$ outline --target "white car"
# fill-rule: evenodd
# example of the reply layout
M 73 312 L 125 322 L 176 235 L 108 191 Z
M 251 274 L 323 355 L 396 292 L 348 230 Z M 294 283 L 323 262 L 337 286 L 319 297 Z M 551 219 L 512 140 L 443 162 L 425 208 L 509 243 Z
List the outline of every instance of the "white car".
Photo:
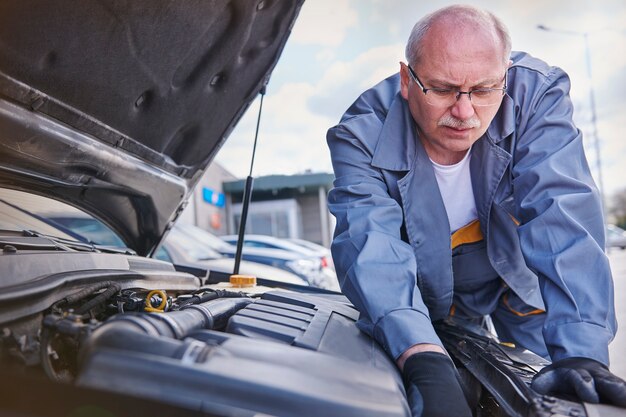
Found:
M 617 247 L 623 250 L 626 249 L 626 231 L 617 226 L 612 224 L 608 224 L 606 231 L 606 244 L 607 248 L 613 248 Z
M 287 241 L 294 243 L 301 246 L 309 249 L 313 251 L 326 259 L 327 266 L 335 270 L 332 254 L 330 250 L 324 246 L 307 240 L 295 238 L 288 238 Z
M 326 289 L 339 291 L 339 286 L 333 262 L 328 250 L 322 247 L 323 251 L 318 248 L 305 247 L 300 243 L 296 243 L 289 240 L 267 235 L 247 234 L 244 237 L 243 248 L 259 248 L 284 251 L 301 254 L 307 256 L 314 256 L 318 258 L 321 266 L 321 270 L 316 275 L 314 279 L 315 283 L 311 283 L 311 285 L 316 285 Z M 226 235 L 219 237 L 229 243 L 235 245 L 238 239 L 238 235 Z

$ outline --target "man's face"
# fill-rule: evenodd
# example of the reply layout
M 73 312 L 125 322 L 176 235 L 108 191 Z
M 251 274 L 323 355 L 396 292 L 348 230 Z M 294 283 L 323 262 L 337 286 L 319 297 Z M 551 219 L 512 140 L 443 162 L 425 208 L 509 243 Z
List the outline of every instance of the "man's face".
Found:
M 507 66 L 503 61 L 503 48 L 497 37 L 490 33 L 482 33 L 474 28 L 467 28 L 443 23 L 439 23 L 432 26 L 424 38 L 421 57 L 413 68 L 417 76 L 426 88 L 451 88 L 466 92 L 479 88 L 503 88 Z M 420 139 L 430 158 L 436 162 L 443 164 L 452 164 L 460 161 L 472 144 L 482 136 L 495 116 L 501 103 L 501 97 L 495 105 L 483 106 L 474 106 L 466 94 L 462 94 L 451 106 L 438 106 L 427 103 L 425 95 L 417 83 L 412 79 L 407 66 L 401 63 L 401 94 L 408 102 L 410 110 L 418 128 Z

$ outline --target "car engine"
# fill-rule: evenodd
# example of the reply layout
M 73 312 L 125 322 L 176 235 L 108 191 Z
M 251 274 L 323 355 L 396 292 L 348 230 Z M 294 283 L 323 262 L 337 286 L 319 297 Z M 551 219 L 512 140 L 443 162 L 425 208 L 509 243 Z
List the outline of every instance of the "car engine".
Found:
M 198 278 L 174 270 L 171 277 L 162 276 L 165 263 L 143 261 L 133 273 L 107 274 L 107 279 L 92 277 L 95 271 L 67 273 L 65 277 L 50 277 L 48 291 L 39 290 L 42 303 L 53 301 L 51 297 L 62 295 L 40 311 L 7 321 L 8 313 L 1 322 L 0 366 L 7 372 L 33 375 L 63 384 L 132 396 L 214 415 L 270 415 L 405 416 L 409 414 L 401 379 L 394 365 L 376 343 L 361 333 L 355 325 L 359 313 L 340 294 L 321 291 L 308 294 L 259 286 L 239 289 L 226 282 L 197 285 Z M 156 271 L 160 276 L 156 283 L 168 282 L 166 289 L 154 288 Z M 33 313 L 35 294 L 30 294 L 29 312 Z

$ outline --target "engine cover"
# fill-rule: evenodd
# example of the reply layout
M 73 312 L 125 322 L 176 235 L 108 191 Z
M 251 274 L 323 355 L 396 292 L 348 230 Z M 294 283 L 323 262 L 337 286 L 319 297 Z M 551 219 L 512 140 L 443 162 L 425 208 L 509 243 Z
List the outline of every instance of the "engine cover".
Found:
M 271 291 L 232 315 L 224 331 L 196 330 L 180 340 L 130 330 L 128 323 L 109 335 L 108 342 L 101 336 L 87 342 L 90 346 L 76 383 L 82 386 L 155 399 L 178 406 L 220 415 L 254 415 L 258 413 L 281 416 L 410 416 L 400 377 L 395 366 L 375 342 L 360 332 L 355 325 L 358 314 L 342 296 L 297 294 Z

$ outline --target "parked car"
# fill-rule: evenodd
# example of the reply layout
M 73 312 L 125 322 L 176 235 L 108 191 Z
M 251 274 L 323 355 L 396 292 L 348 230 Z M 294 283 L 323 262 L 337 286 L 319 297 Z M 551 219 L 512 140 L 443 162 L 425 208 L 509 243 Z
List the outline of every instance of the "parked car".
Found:
M 255 246 L 244 244 L 242 251 L 242 259 L 270 265 L 281 268 L 296 274 L 306 280 L 308 284 L 317 287 L 337 291 L 339 288 L 335 273 L 328 268 L 323 266 L 321 259 L 315 254 L 307 250 L 299 250 L 295 251 L 278 248 Z M 187 234 L 205 243 L 221 253 L 230 257 L 234 257 L 236 253 L 236 238 L 232 243 L 228 236 L 224 239 L 216 236 L 207 231 L 190 224 L 177 225 Z
M 335 270 L 334 264 L 332 256 L 330 249 L 324 246 L 307 240 L 295 238 L 287 238 L 286 240 L 293 243 L 301 246 L 307 248 L 320 256 L 325 258 L 328 266 L 334 270 Z
M 244 239 L 243 247 L 258 248 L 276 249 L 299 253 L 309 256 L 313 255 L 319 258 L 323 268 L 329 268 L 333 271 L 329 274 L 332 276 L 334 272 L 334 265 L 329 250 L 321 246 L 308 242 L 306 244 L 298 243 L 289 240 L 267 235 L 249 234 L 245 234 Z M 225 241 L 232 244 L 236 244 L 239 235 L 226 235 L 220 237 Z M 336 273 L 335 278 L 336 281 Z
M 342 294 L 304 286 L 296 288 L 283 283 L 246 287 L 247 283 L 206 276 L 206 270 L 178 270 L 172 263 L 151 258 L 183 210 L 187 197 L 250 103 L 264 87 L 280 55 L 301 6 L 301 0 L 245 1 L 91 0 L 73 1 L 3 1 L 0 14 L 0 361 L 0 414 L 15 416 L 254 416 L 311 417 L 315 416 L 404 417 L 412 415 L 401 376 L 393 359 L 357 327 L 359 313 Z M 612 410 L 539 395 L 528 388 L 529 379 L 547 362 L 519 348 L 499 344 L 497 340 L 466 324 L 443 323 L 437 330 L 458 367 L 473 411 L 479 416 L 610 416 Z M 24 202 L 35 196 L 42 197 L 41 209 L 60 200 L 102 221 L 124 241 L 124 248 L 88 243 L 31 213 Z
M 606 235 L 607 240 L 606 244 L 607 248 L 615 248 L 613 247 L 619 248 L 623 250 L 626 249 L 626 231 L 617 226 L 612 224 L 607 224 Z
M 235 261 L 233 257 L 229 257 L 217 251 L 205 241 L 197 239 L 197 237 L 186 232 L 187 228 L 175 226 L 167 236 L 164 242 L 156 253 L 155 258 L 171 262 L 177 265 L 187 265 L 205 268 L 226 274 L 233 273 Z M 267 279 L 298 285 L 309 285 L 305 279 L 284 269 L 256 262 L 240 260 L 239 274 L 253 275 L 258 278 Z

